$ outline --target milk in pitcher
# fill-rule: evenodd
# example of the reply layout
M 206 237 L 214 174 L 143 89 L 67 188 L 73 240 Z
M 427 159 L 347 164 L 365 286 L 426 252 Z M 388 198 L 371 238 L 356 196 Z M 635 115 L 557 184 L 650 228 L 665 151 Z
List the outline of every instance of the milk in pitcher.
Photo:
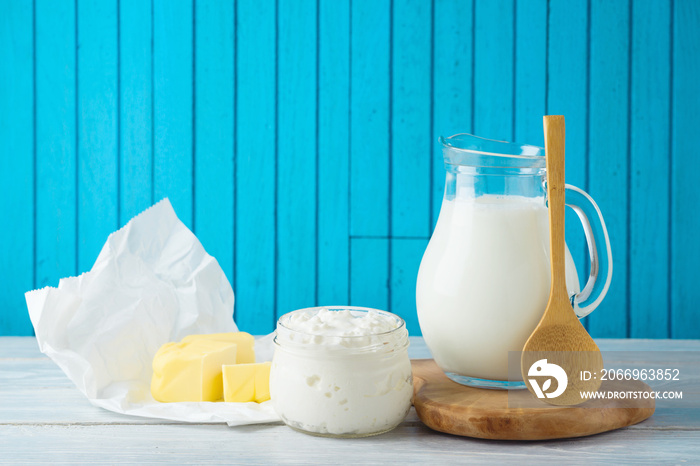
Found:
M 508 351 L 521 351 L 527 339 L 538 323 L 546 307 L 550 288 L 549 239 L 548 211 L 543 197 L 483 195 L 475 198 L 456 198 L 443 201 L 437 225 L 421 263 L 417 284 L 417 305 L 423 336 L 437 363 L 444 371 L 480 379 L 508 381 Z M 566 253 L 567 286 L 571 296 L 579 291 L 578 276 L 568 247 Z

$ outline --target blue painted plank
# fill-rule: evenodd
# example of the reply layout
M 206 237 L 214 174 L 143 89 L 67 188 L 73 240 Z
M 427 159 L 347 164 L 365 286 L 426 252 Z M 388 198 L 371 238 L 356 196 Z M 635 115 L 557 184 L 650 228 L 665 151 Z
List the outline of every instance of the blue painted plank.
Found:
M 591 5 L 590 84 L 590 130 L 588 151 L 590 176 L 588 181 L 590 193 L 597 202 L 604 216 L 613 249 L 614 274 L 609 292 L 598 310 L 588 318 L 588 328 L 594 337 L 606 337 L 623 338 L 628 336 L 628 299 L 626 286 L 628 278 L 628 205 L 628 105 L 629 5 L 627 1 L 609 2 L 605 0 L 593 0 Z M 567 155 L 571 154 L 570 134 L 567 120 Z M 577 222 L 566 229 L 578 228 Z M 579 277 L 582 281 L 588 277 Z
M 76 171 L 77 165 L 76 122 L 76 41 L 75 4 L 71 2 L 59 2 L 48 0 L 39 0 L 35 2 L 36 14 L 36 194 L 36 287 L 56 286 L 60 278 L 77 274 L 77 210 Z
M 583 0 L 573 0 L 568 2 L 550 1 L 548 24 L 549 35 L 548 66 L 548 83 L 546 113 L 564 115 L 566 120 L 566 182 L 586 190 L 587 142 L 587 29 L 588 23 L 587 2 Z M 577 265 L 579 279 L 584 286 L 586 258 L 588 254 L 584 236 L 578 219 L 571 209 L 567 209 L 566 220 L 566 242 Z
M 314 305 L 316 298 L 316 210 L 313 206 L 316 202 L 317 165 L 316 160 L 316 52 L 317 40 L 316 3 L 291 0 L 280 0 L 278 4 L 279 43 L 278 56 L 278 143 L 277 204 L 278 234 L 277 297 L 277 315 Z
M 0 333 L 30 333 L 21 293 L 34 286 L 55 285 L 58 278 L 89 269 L 108 233 L 166 194 L 236 284 L 237 320 L 247 330 L 262 334 L 272 329 L 275 313 L 310 304 L 370 304 L 412 317 L 412 261 L 440 210 L 445 176 L 437 136 L 465 132 L 542 144 L 541 113 L 567 115 L 567 181 L 590 190 L 606 216 L 614 250 L 615 272 L 610 294 L 588 323 L 593 336 L 700 337 L 700 319 L 689 306 L 698 296 L 690 279 L 699 258 L 694 233 L 700 225 L 692 213 L 697 121 L 698 3 L 691 0 L 622 2 L 521 0 L 442 0 L 430 2 L 347 0 L 241 2 L 177 0 L 152 2 L 131 0 L 15 1 L 6 4 L 0 22 L 2 63 L 14 72 L 0 75 L 0 134 L 3 140 L 3 215 L 13 221 L 13 230 L 1 233 L 0 267 L 13 272 L 0 289 L 2 308 L 21 311 L 0 311 Z M 583 274 L 585 248 L 576 217 L 568 214 L 568 243 Z M 35 6 L 36 70 L 32 70 L 32 2 Z
M 195 228 L 198 237 L 209 254 L 216 258 L 229 280 L 233 280 L 233 243 L 234 189 L 233 184 L 234 84 L 234 9 L 232 2 L 223 0 L 196 2 L 195 21 L 195 86 L 195 188 Z
M 443 197 L 445 184 L 445 171 L 439 139 L 440 135 L 446 137 L 459 133 L 470 133 L 474 131 L 472 117 L 472 91 L 473 73 L 472 62 L 473 52 L 472 31 L 473 27 L 472 0 L 448 0 L 434 2 L 433 91 L 433 124 L 431 140 L 432 184 L 431 200 L 432 204 L 432 229 L 438 217 Z
M 391 311 L 404 319 L 410 335 L 415 336 L 421 335 L 416 306 L 416 284 L 418 271 L 423 254 L 428 244 L 428 239 L 391 239 Z
M 317 296 L 319 305 L 340 305 L 349 303 L 348 278 L 349 274 L 349 125 L 350 59 L 349 55 L 350 21 L 349 0 L 321 0 L 319 6 L 319 51 L 318 116 L 318 234 L 317 255 L 318 267 Z
M 389 198 L 390 134 L 390 47 L 391 13 L 389 0 L 352 0 L 351 67 L 351 136 L 350 201 L 351 235 L 384 236 L 389 234 Z
M 236 17 L 237 49 L 235 53 L 237 62 L 236 115 L 236 207 L 234 224 L 236 241 L 234 290 L 236 294 L 235 319 L 240 329 L 256 334 L 264 334 L 273 330 L 275 319 L 275 180 L 276 174 L 275 133 L 275 116 L 276 78 L 275 74 L 276 40 L 276 14 L 274 1 L 245 0 L 237 3 Z
M 117 54 L 117 13 L 116 2 L 106 2 L 95 0 L 78 1 L 77 21 L 78 41 L 78 236 L 78 272 L 82 273 L 90 269 L 110 233 L 118 229 L 118 176 L 117 83 L 118 79 Z
M 390 311 L 389 280 L 387 272 L 389 266 L 389 239 L 359 238 L 351 238 L 351 245 L 350 304 L 354 306 L 367 307 Z
M 698 130 L 700 99 L 698 84 L 700 45 L 700 3 L 693 0 L 674 0 L 673 5 L 673 114 L 671 192 L 672 249 L 671 266 L 671 288 L 672 296 L 671 337 L 676 338 L 700 338 L 700 314 L 696 308 L 700 298 L 700 288 L 697 284 L 697 267 L 700 262 L 700 249 L 698 245 L 698 233 L 700 229 L 700 219 L 696 207 L 697 174 L 700 170 L 696 149 L 700 146 L 700 134 Z
M 3 272 L 0 282 L 0 335 L 32 335 L 32 329 L 26 309 L 23 293 L 34 287 L 34 249 L 33 245 L 34 219 L 34 144 L 33 121 L 34 116 L 33 77 L 33 16 L 32 1 L 13 1 L 3 6 L 3 13 L 0 17 L 0 61 L 4 70 L 0 75 L 0 156 L 3 165 L 0 171 L 0 191 L 3 200 L 0 204 L 0 215 L 7 225 L 0 230 L 0 268 Z
M 670 63 L 670 6 L 666 3 L 653 0 L 635 0 L 632 4 L 631 108 L 630 133 L 630 242 L 629 246 L 630 262 L 629 275 L 630 287 L 630 338 L 669 338 L 668 304 L 669 214 L 668 200 L 670 167 L 667 157 L 661 155 L 669 152 L 670 69 L 666 65 Z M 626 206 L 618 206 L 617 210 L 622 215 Z M 615 265 L 615 274 L 618 270 L 619 260 Z
M 393 236 L 427 236 L 433 223 L 430 214 L 430 169 L 433 145 L 431 141 L 431 9 L 430 2 L 413 2 L 409 0 L 395 0 L 393 4 L 392 73 L 392 130 L 391 208 L 391 231 Z
M 513 108 L 514 44 L 513 38 L 514 30 L 514 0 L 475 0 L 474 84 L 474 134 L 487 138 L 502 140 L 513 140 Z
M 193 11 L 192 0 L 154 0 L 153 11 L 153 52 L 154 160 L 153 164 L 154 176 L 154 200 L 157 201 L 165 197 L 169 198 L 177 215 L 189 228 L 193 229 L 193 198 L 194 194 L 193 177 Z
M 542 117 L 545 113 L 546 76 L 547 0 L 516 0 L 515 23 L 515 77 L 514 140 L 521 143 L 543 146 L 544 142 Z
M 153 175 L 152 158 L 153 139 L 152 134 L 152 43 L 152 12 L 150 3 L 139 0 L 119 0 L 119 13 L 120 35 L 119 41 L 120 79 L 119 99 L 120 105 L 119 127 L 120 165 L 120 226 L 145 209 L 153 203 L 152 179 Z

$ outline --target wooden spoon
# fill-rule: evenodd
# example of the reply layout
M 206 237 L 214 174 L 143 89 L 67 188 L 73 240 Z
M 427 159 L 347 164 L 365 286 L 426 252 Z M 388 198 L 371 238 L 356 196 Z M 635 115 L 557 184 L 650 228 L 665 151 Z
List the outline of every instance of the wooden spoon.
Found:
M 527 387 L 535 396 L 550 404 L 566 406 L 579 404 L 587 399 L 580 397 L 580 391 L 596 391 L 600 386 L 603 361 L 598 347 L 575 315 L 566 287 L 565 270 L 565 126 L 564 116 L 544 116 L 545 150 L 547 173 L 547 191 L 549 207 L 550 239 L 551 285 L 549 300 L 543 317 L 525 344 L 521 359 L 521 373 Z M 566 380 L 562 380 L 562 370 L 557 370 L 555 364 L 566 372 Z M 559 395 L 561 385 L 566 385 L 566 389 Z M 558 380 L 556 386 L 552 379 Z

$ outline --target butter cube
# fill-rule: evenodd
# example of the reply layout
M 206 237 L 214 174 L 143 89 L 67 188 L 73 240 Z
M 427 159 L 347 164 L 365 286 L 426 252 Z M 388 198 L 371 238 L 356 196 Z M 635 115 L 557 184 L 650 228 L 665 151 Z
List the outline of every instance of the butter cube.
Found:
M 265 363 L 260 363 L 260 367 L 256 368 L 255 381 L 255 401 L 259 403 L 266 401 L 270 399 L 270 393 L 269 384 L 270 378 L 271 362 L 267 362 Z
M 237 344 L 237 354 L 235 363 L 240 364 L 255 363 L 254 342 L 254 337 L 246 332 L 231 332 L 229 333 L 203 334 L 187 336 L 181 340 L 184 343 L 203 339 L 217 341 L 223 341 Z
M 269 386 L 269 380 L 271 364 L 270 362 L 259 363 L 228 365 L 223 365 L 224 402 L 250 402 L 254 401 L 259 403 L 270 399 Z
M 153 375 L 151 383 L 151 393 L 155 399 L 162 402 L 207 401 L 217 401 L 223 397 L 222 365 L 235 363 L 237 358 L 237 345 L 228 341 L 221 341 L 209 339 L 195 339 L 178 343 L 167 343 L 160 348 L 153 359 Z

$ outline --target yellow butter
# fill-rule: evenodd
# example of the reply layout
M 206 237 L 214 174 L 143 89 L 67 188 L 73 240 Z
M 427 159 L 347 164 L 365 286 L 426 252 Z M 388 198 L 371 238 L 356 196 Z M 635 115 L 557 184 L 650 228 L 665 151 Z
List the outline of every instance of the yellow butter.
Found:
M 237 359 L 237 345 L 233 342 L 210 339 L 191 339 L 177 343 L 168 343 L 162 346 L 156 354 L 153 361 L 153 374 L 151 384 L 151 393 L 155 399 L 162 402 L 205 401 L 217 401 L 223 397 L 222 365 L 235 363 Z
M 205 334 L 193 335 L 189 335 L 182 339 L 182 342 L 187 342 L 204 339 L 208 340 L 228 342 L 236 344 L 238 349 L 235 363 L 240 364 L 255 363 L 254 342 L 254 337 L 246 332 L 230 332 L 228 333 Z
M 269 386 L 269 381 L 271 362 L 260 363 L 227 365 L 223 365 L 224 402 L 250 402 L 254 401 L 259 403 L 270 399 Z
M 259 403 L 266 401 L 270 399 L 270 391 L 269 386 L 271 362 L 264 363 L 260 363 L 260 367 L 257 368 L 255 378 L 255 401 Z

